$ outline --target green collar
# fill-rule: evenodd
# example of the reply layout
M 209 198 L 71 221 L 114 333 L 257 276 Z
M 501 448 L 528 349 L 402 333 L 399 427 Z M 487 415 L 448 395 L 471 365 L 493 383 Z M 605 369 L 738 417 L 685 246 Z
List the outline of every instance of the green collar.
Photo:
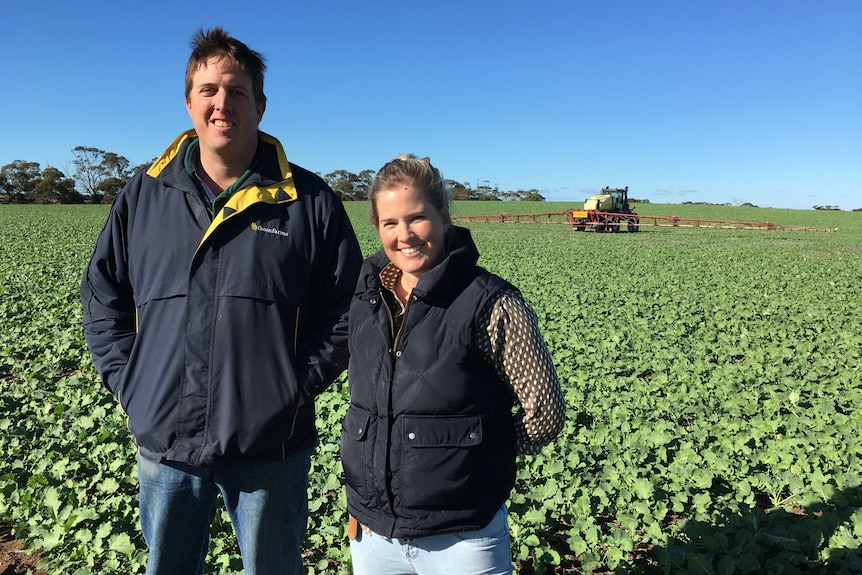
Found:
M 250 166 L 235 182 L 225 189 L 212 201 L 203 188 L 203 185 L 196 173 L 195 167 L 192 160 L 193 151 L 199 147 L 199 137 L 195 136 L 190 142 L 185 154 L 184 161 L 184 167 L 186 171 L 192 178 L 196 185 L 201 196 L 212 215 L 218 212 L 235 192 L 240 189 L 250 175 L 256 171 L 262 161 L 263 154 L 262 149 L 262 143 L 259 138 L 255 155 Z

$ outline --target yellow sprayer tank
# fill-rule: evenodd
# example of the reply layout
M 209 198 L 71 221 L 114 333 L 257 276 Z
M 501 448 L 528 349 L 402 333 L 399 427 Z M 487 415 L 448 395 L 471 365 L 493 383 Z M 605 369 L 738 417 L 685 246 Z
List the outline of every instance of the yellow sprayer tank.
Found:
M 589 198 L 584 202 L 584 210 L 591 210 L 603 212 L 610 212 L 615 211 L 615 203 L 613 197 L 609 194 L 600 194 Z

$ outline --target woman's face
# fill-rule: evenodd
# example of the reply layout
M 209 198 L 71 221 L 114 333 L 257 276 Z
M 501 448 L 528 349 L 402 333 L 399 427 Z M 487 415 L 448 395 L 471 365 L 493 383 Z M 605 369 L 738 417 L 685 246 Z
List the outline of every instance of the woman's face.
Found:
M 375 201 L 378 218 L 378 230 L 384 250 L 389 259 L 403 272 L 405 283 L 414 287 L 421 274 L 437 265 L 441 261 L 444 250 L 444 235 L 451 225 L 448 210 L 440 211 L 428 202 L 422 192 L 410 185 L 398 184 L 392 187 L 380 190 L 376 196 Z

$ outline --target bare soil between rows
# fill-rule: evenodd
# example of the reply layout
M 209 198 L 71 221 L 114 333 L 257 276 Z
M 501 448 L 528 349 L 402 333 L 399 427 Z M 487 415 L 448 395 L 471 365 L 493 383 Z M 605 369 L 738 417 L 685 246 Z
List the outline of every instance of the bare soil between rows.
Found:
M 35 575 L 48 575 L 47 571 L 37 568 L 39 558 L 38 554 L 30 555 L 23 551 L 23 547 L 22 543 L 12 537 L 10 528 L 4 526 L 0 526 L 0 575 L 25 575 L 29 572 Z

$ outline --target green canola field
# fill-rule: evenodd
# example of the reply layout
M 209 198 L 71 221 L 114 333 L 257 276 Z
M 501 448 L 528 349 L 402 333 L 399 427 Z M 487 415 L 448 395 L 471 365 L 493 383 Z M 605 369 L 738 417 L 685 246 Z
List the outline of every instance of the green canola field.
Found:
M 514 559 L 521 573 L 851 574 L 862 570 L 862 213 L 654 204 L 637 206 L 639 213 L 838 228 L 835 233 L 657 228 L 618 234 L 575 232 L 566 225 L 468 223 L 482 254 L 481 264 L 519 286 L 536 311 L 568 400 L 567 422 L 563 434 L 538 457 L 523 459 L 510 504 Z M 99 383 L 83 340 L 78 289 L 82 271 L 108 210 L 103 206 L 0 206 L 0 521 L 40 557 L 46 571 L 59 574 L 144 573 L 145 548 L 137 526 L 134 449 L 121 408 Z M 305 550 L 308 573 L 349 573 L 345 502 L 338 452 L 339 427 L 348 401 L 345 375 L 316 402 L 321 440 L 311 470 L 311 514 Z M 226 513 L 217 513 L 208 559 L 208 573 L 240 573 L 241 564 Z M 454 215 L 566 210 L 578 205 L 557 203 L 457 202 Z M 365 202 L 346 204 L 366 256 L 378 248 L 377 232 L 367 223 Z

